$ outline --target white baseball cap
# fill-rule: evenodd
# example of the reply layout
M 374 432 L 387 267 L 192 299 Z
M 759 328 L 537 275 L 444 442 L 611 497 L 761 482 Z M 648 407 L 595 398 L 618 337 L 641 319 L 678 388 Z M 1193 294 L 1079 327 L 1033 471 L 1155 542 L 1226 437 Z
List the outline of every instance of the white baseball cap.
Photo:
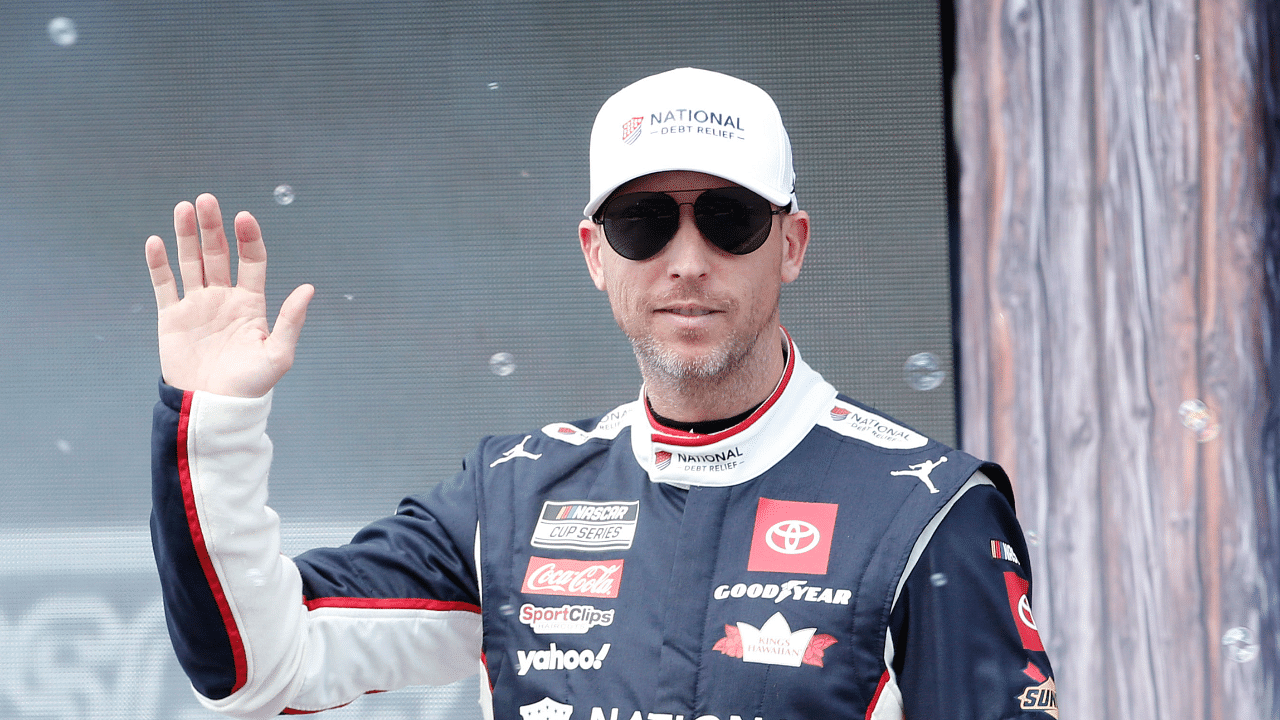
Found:
M 775 103 L 765 91 L 749 82 L 721 73 L 694 68 L 681 68 L 646 77 L 620 90 L 606 101 L 596 117 L 590 140 L 590 200 L 583 212 L 589 218 L 620 185 L 651 173 L 682 170 L 711 174 L 747 188 L 779 206 L 791 205 L 790 212 L 798 210 L 794 187 L 795 180 L 790 142 Z

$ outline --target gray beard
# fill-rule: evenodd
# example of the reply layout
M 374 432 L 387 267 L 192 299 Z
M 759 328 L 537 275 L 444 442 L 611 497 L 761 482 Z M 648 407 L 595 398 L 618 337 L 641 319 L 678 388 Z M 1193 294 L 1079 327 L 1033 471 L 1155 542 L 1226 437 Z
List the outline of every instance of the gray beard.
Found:
M 650 337 L 629 337 L 642 374 L 647 380 L 659 380 L 679 385 L 694 382 L 713 382 L 726 378 L 743 365 L 757 339 L 731 338 L 729 342 L 714 349 L 711 353 L 692 360 L 685 360 Z

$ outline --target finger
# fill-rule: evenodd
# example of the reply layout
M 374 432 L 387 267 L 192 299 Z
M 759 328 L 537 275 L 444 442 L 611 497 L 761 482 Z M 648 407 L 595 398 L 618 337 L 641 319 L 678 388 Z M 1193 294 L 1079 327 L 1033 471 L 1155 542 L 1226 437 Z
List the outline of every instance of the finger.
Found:
M 195 206 L 201 241 L 201 249 L 203 258 L 205 285 L 209 287 L 229 287 L 231 283 L 230 275 L 229 248 L 224 230 L 218 202 L 212 194 L 204 193 L 197 198 Z
M 255 218 L 248 211 L 242 211 L 235 216 L 234 224 L 235 232 L 238 242 L 238 252 L 237 287 L 259 294 L 265 294 L 266 266 L 267 255 L 260 228 Z
M 195 209 L 192 203 L 184 201 L 176 205 L 174 211 L 174 224 L 180 273 L 184 292 L 189 292 L 204 287 L 204 273 L 202 253 L 200 249 Z
M 145 254 L 156 299 L 158 309 L 163 310 L 179 301 L 177 286 L 162 239 L 153 235 L 145 243 Z
M 306 316 L 307 307 L 314 295 L 314 287 L 308 283 L 295 289 L 284 301 L 267 342 L 270 347 L 269 352 L 285 364 L 285 369 L 292 364 L 293 356 Z

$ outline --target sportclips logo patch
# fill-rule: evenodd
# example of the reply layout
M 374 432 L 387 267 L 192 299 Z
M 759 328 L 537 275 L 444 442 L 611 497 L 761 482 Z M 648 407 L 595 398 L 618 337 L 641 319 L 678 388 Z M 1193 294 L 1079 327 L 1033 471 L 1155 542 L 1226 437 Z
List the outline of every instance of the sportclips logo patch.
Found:
M 630 117 L 621 126 L 621 140 L 628 145 L 634 144 L 644 131 L 645 120 L 648 119 L 648 134 L 667 135 L 698 135 L 729 140 L 733 139 L 746 140 L 743 118 L 723 111 L 700 109 L 673 108 L 661 110 L 644 115 Z
M 530 559 L 521 592 L 533 594 L 601 598 L 617 598 L 624 564 L 622 559 L 596 562 L 561 559 L 549 559 L 535 556 Z
M 609 550 L 624 550 L 632 547 L 638 515 L 638 501 L 605 503 L 573 501 L 565 503 L 545 502 L 531 540 L 532 547 L 594 551 Z
M 560 607 L 541 607 L 526 603 L 519 610 L 519 621 L 529 626 L 538 634 L 585 634 L 593 627 L 611 625 L 614 619 L 615 609 L 602 610 L 590 605 L 564 605 Z
M 837 504 L 786 501 L 760 498 L 758 505 L 748 566 L 749 571 L 781 572 L 826 575 L 833 531 L 838 508 Z

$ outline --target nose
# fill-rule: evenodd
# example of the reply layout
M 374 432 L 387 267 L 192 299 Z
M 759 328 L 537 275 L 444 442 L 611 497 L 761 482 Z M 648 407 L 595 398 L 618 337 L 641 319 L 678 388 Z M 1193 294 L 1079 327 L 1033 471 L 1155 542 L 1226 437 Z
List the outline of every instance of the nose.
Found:
M 710 261 L 715 249 L 695 225 L 692 203 L 686 203 L 680 205 L 680 221 L 676 232 L 660 256 L 668 266 L 667 270 L 672 278 L 696 279 L 705 276 L 710 269 Z

